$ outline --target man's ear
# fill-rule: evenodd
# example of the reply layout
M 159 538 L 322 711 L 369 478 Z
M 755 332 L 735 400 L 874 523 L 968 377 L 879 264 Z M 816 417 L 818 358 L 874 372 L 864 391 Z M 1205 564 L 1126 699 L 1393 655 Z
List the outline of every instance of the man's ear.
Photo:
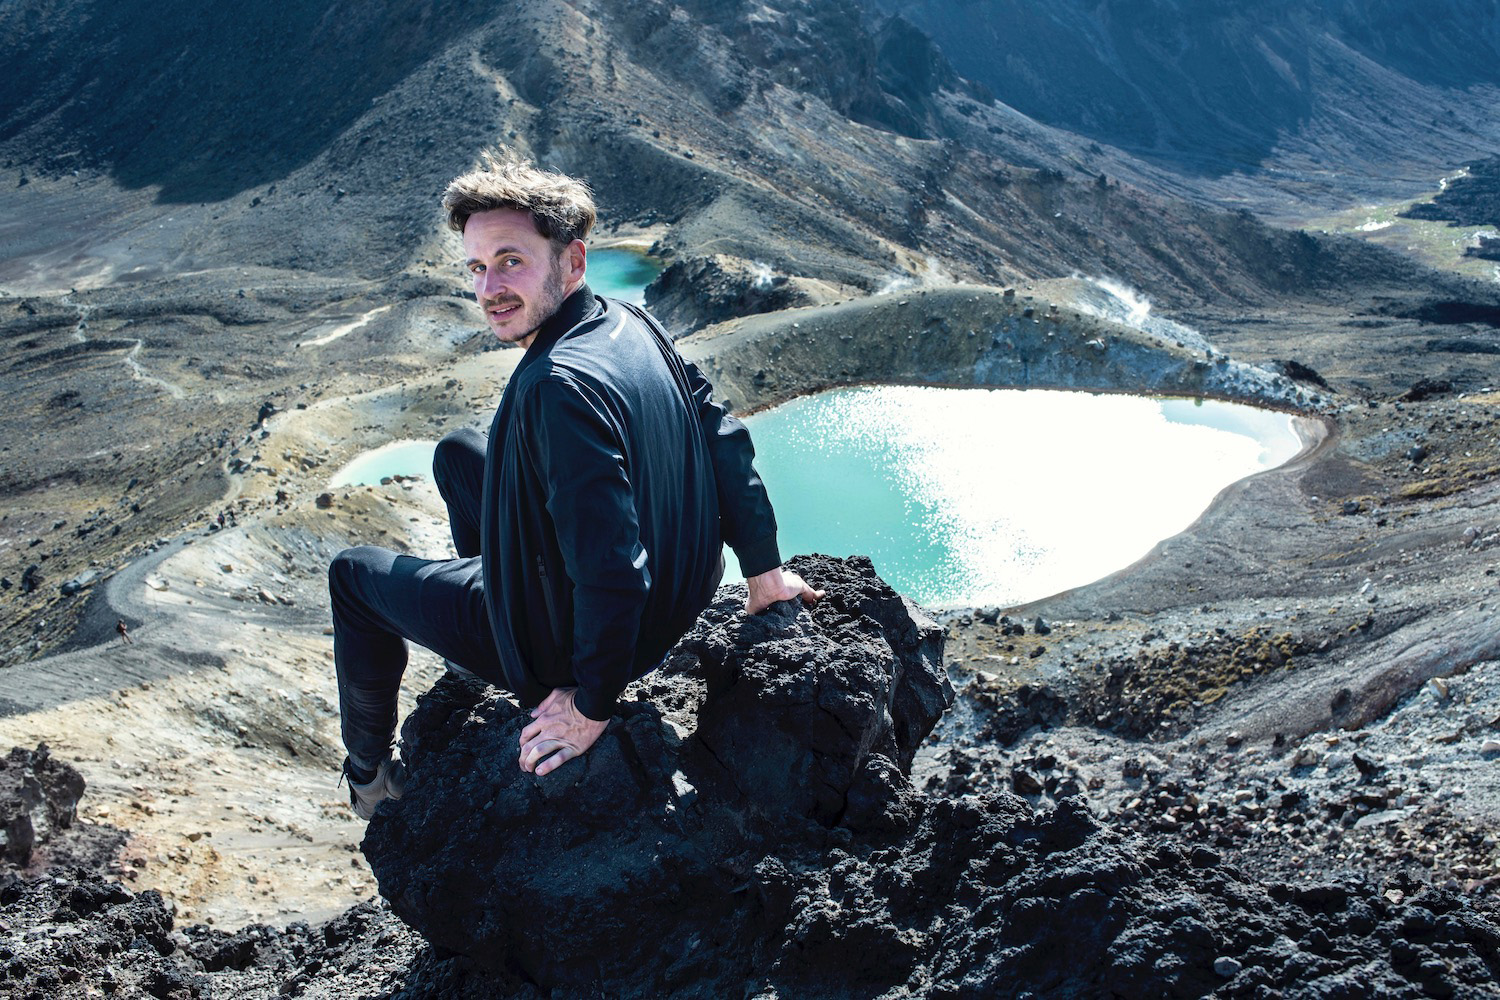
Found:
M 580 240 L 574 239 L 563 252 L 562 257 L 565 275 L 565 284 L 582 283 L 586 270 L 586 260 L 587 250 L 585 244 Z

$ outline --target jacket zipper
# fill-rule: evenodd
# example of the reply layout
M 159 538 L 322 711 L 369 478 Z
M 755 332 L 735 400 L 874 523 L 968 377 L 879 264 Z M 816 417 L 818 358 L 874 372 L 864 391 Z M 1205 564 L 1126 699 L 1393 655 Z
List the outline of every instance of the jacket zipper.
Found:
M 549 622 L 550 630 L 555 646 L 555 651 L 560 653 L 562 646 L 562 641 L 552 592 L 548 575 L 542 555 L 538 554 L 537 559 L 537 564 L 543 596 Z

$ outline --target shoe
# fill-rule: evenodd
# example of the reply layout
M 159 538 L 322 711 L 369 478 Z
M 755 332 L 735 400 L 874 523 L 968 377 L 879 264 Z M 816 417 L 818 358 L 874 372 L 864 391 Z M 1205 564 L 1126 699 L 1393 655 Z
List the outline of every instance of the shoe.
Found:
M 379 764 L 374 777 L 368 783 L 361 783 L 355 780 L 351 761 L 346 757 L 343 766 L 343 776 L 349 782 L 351 806 L 359 817 L 367 821 L 371 819 L 379 803 L 386 799 L 399 800 L 404 792 L 406 776 L 402 762 L 388 758 Z

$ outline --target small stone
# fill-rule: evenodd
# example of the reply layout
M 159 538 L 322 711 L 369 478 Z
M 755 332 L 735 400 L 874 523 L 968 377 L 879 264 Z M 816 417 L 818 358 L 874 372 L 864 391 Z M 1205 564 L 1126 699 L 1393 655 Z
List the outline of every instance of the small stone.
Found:
M 1217 957 L 1214 963 L 1214 970 L 1216 974 L 1226 979 L 1230 979 L 1237 975 L 1243 967 L 1241 962 L 1229 956 Z
M 1233 748 L 1241 745 L 1244 741 L 1244 736 L 1239 730 L 1232 730 L 1225 737 L 1226 746 Z
M 1484 741 L 1479 751 L 1483 754 L 1489 754 L 1500 753 L 1500 741 L 1491 739 Z
M 1342 513 L 1346 515 L 1351 515 L 1359 513 L 1362 509 L 1362 505 L 1359 501 L 1351 500 L 1343 502 L 1342 509 Z
M 1450 695 L 1450 691 L 1449 686 L 1446 680 L 1440 677 L 1434 677 L 1429 680 L 1428 685 L 1429 689 L 1436 698 L 1441 701 L 1446 701 Z
M 331 493 L 325 492 L 317 496 L 315 502 L 317 508 L 322 509 L 330 508 L 333 504 L 333 497 Z
M 1017 793 L 1023 795 L 1040 795 L 1043 791 L 1043 785 L 1036 775 L 1028 770 L 1019 767 L 1012 770 L 1012 784 Z
M 1033 630 L 1035 634 L 1044 636 L 1050 634 L 1052 630 L 1051 626 L 1042 617 L 1038 616 L 1034 619 Z

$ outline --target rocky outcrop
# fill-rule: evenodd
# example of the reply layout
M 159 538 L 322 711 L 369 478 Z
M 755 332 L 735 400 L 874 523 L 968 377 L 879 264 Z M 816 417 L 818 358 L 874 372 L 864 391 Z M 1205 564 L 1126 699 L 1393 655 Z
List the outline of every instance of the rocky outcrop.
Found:
M 777 311 L 816 303 L 817 299 L 808 291 L 808 279 L 773 273 L 768 266 L 723 255 L 679 259 L 668 266 L 645 291 L 646 305 L 664 326 L 676 336 L 685 335 L 707 325 L 740 316 Z
M 1431 201 L 1414 204 L 1400 214 L 1408 218 L 1449 222 L 1455 226 L 1500 225 L 1500 156 L 1468 163 L 1464 174 L 1448 180 L 1441 191 Z M 1498 241 L 1490 240 L 1492 248 Z M 1481 240 L 1481 250 L 1486 242 Z M 1482 252 L 1474 256 L 1486 256 Z
M 137 893 L 86 868 L 53 868 L 39 878 L 0 874 L 0 978 L 21 996 L 150 995 L 159 997 L 368 996 L 627 996 L 1014 997 L 1491 996 L 1500 959 L 1500 929 L 1456 892 L 1415 883 L 1307 876 L 1288 886 L 1238 868 L 1214 849 L 1160 833 L 1135 838 L 1101 825 L 1082 799 L 1060 789 L 1050 810 L 973 779 L 914 785 L 908 777 L 921 743 L 950 700 L 939 630 L 877 578 L 868 560 L 811 557 L 793 565 L 828 596 L 813 609 L 786 604 L 749 619 L 728 589 L 586 756 L 539 780 L 514 763 L 522 712 L 476 681 L 447 676 L 423 699 L 404 730 L 410 782 L 404 799 L 381 806 L 363 844 L 390 905 L 365 902 L 322 926 L 176 927 L 171 905 L 153 890 Z M 427 948 L 396 916 L 428 937 Z
M 85 787 L 84 779 L 75 768 L 64 762 L 53 759 L 46 745 L 42 744 L 33 752 L 17 746 L 0 763 L 0 829 L 5 859 L 15 864 L 24 865 L 30 862 L 35 846 L 73 825 L 77 815 L 77 806 Z
M 378 813 L 362 846 L 395 912 L 435 944 L 491 968 L 515 970 L 539 984 L 576 987 L 599 981 L 664 981 L 677 963 L 699 959 L 688 939 L 745 938 L 746 890 L 762 860 L 790 842 L 813 848 L 849 840 L 858 829 L 899 829 L 911 821 L 907 772 L 914 752 L 953 697 L 942 668 L 940 629 L 880 581 L 867 560 L 814 559 L 797 567 L 829 595 L 812 610 L 787 603 L 750 619 L 738 611 L 741 598 L 726 597 L 709 610 L 664 666 L 585 757 L 542 779 L 518 770 L 515 749 L 527 715 L 493 690 L 456 677 L 445 678 L 421 702 L 402 730 L 410 785 L 398 808 Z M 696 727 L 690 735 L 673 717 Z

